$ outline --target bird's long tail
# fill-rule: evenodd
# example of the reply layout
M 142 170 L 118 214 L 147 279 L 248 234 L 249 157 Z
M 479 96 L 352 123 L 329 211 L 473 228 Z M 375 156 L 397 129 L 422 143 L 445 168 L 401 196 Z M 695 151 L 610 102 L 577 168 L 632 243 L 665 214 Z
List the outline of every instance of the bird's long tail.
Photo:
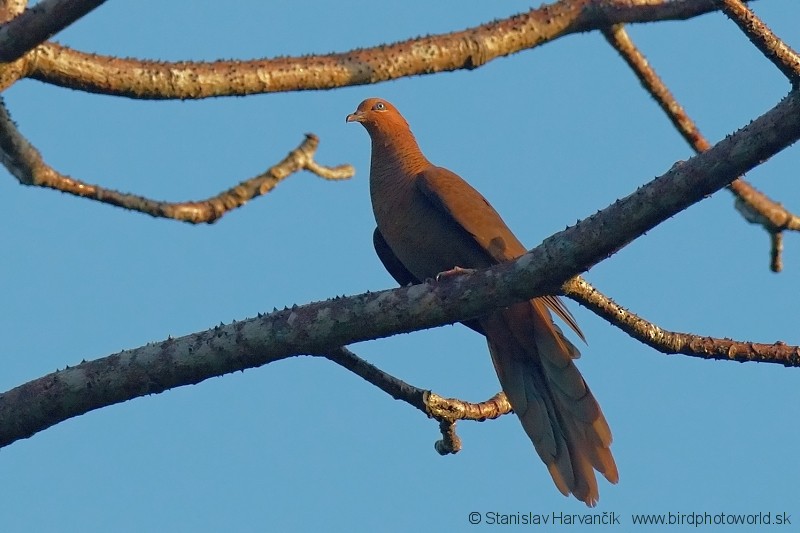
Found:
M 481 325 L 485 332 L 495 368 L 502 387 L 537 452 L 546 465 L 558 489 L 565 495 L 571 494 L 593 507 L 600 498 L 594 470 L 600 471 L 612 484 L 618 482 L 618 471 L 610 450 L 611 432 L 598 403 L 572 360 L 580 354 L 554 323 L 543 301 L 535 298 L 529 302 L 520 303 L 481 319 Z

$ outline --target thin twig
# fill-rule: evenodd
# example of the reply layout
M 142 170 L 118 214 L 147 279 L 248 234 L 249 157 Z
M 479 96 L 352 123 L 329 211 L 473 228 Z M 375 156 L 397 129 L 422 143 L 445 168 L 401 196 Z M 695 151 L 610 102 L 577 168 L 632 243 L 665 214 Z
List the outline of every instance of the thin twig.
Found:
M 329 350 L 325 350 L 317 354 L 330 360 L 354 373 L 385 392 L 394 398 L 405 402 L 438 421 L 443 438 L 435 443 L 435 448 L 441 455 L 457 453 L 461 448 L 461 441 L 455 432 L 457 420 L 483 421 L 496 418 L 511 411 L 511 407 L 502 391 L 485 402 L 475 404 L 452 398 L 444 398 L 432 392 L 418 388 L 401 380 L 365 361 L 344 346 Z
M 439 422 L 439 428 L 442 435 L 442 439 L 435 442 L 434 447 L 437 452 L 441 455 L 456 454 L 462 449 L 462 442 L 456 431 L 456 421 L 451 421 L 443 420 Z
M 0 27 L 0 62 L 10 62 L 16 60 L 30 50 L 88 13 L 106 1 L 104 0 L 41 0 L 18 16 Z
M 333 349 L 323 351 L 317 354 L 345 368 L 390 395 L 394 399 L 403 401 L 423 412 L 427 412 L 426 401 L 427 391 L 416 387 L 384 371 L 362 359 L 345 347 L 338 347 Z
M 777 362 L 790 367 L 800 365 L 800 347 L 788 345 L 782 342 L 766 344 L 715 338 L 665 330 L 625 309 L 593 287 L 579 275 L 564 284 L 563 289 L 565 295 L 591 310 L 632 337 L 665 354 L 681 354 L 705 359 L 728 360 L 743 362 Z
M 783 267 L 782 263 L 783 241 L 783 232 L 770 232 L 771 242 L 771 270 L 774 272 L 781 272 Z
M 0 162 L 24 185 L 49 188 L 157 217 L 168 218 L 191 223 L 213 223 L 229 211 L 240 207 L 253 198 L 266 194 L 287 177 L 301 170 L 307 170 L 327 180 L 349 179 L 355 172 L 351 164 L 334 167 L 323 167 L 313 160 L 319 141 L 314 134 L 306 134 L 306 139 L 280 162 L 264 172 L 212 197 L 202 201 L 174 202 L 158 201 L 131 194 L 123 193 L 80 181 L 60 173 L 45 163 L 40 153 L 19 131 L 11 119 L 3 101 L 0 97 Z
M 723 11 L 747 36 L 754 45 L 789 79 L 793 86 L 797 86 L 800 81 L 800 56 L 787 44 L 775 35 L 766 24 L 762 21 L 740 0 L 717 0 Z
M 422 37 L 395 43 L 331 54 L 241 61 L 191 62 L 166 62 L 126 59 L 85 53 L 52 43 L 41 45 L 30 55 L 29 76 L 37 80 L 78 90 L 141 99 L 192 99 L 289 91 L 326 89 L 376 83 L 403 77 L 433 74 L 439 72 L 478 68 L 494 59 L 532 48 L 567 34 L 596 30 L 615 22 L 648 22 L 689 18 L 720 9 L 708 0 L 605 0 L 560 0 L 523 13 L 456 32 Z
M 681 106 L 641 52 L 632 41 L 622 25 L 616 25 L 602 30 L 605 37 L 631 68 L 643 86 L 657 102 L 672 123 L 694 150 L 699 153 L 709 149 L 711 145 L 699 130 L 694 122 Z M 727 187 L 735 196 L 735 206 L 748 222 L 761 224 L 770 236 L 784 230 L 800 231 L 800 218 L 756 189 L 742 178 L 738 178 Z M 773 259 L 770 264 L 773 271 L 778 272 L 781 267 L 781 262 L 779 257 L 777 261 Z M 771 238 L 771 257 L 779 256 L 780 251 L 774 247 L 775 240 Z

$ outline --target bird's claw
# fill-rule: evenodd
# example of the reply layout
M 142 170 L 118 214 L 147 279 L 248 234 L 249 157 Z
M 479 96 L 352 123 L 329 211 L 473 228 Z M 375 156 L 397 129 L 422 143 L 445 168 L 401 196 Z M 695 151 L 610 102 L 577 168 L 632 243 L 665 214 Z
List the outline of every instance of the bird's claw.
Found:
M 441 272 L 435 276 L 435 281 L 439 282 L 446 278 L 458 276 L 475 272 L 475 269 L 469 269 L 456 266 L 451 269 L 446 271 Z

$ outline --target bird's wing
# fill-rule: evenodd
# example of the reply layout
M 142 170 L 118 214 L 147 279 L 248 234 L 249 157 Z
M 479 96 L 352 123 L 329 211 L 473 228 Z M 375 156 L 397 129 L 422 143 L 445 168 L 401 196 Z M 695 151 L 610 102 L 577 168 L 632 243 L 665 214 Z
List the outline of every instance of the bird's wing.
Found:
M 497 212 L 481 194 L 455 173 L 444 168 L 431 166 L 419 174 L 416 181 L 417 188 L 430 203 L 465 232 L 464 238 L 470 239 L 489 256 L 491 264 L 511 260 L 525 253 L 525 248 L 513 234 Z
M 387 271 L 398 283 L 401 287 L 411 284 L 421 283 L 402 263 L 393 252 L 376 226 L 373 235 L 373 244 L 377 255 Z M 466 326 L 480 334 L 485 335 L 482 327 L 477 320 L 463 321 L 462 323 Z
M 376 227 L 373 233 L 373 244 L 377 255 L 387 271 L 397 282 L 400 286 L 421 283 L 403 264 L 396 256 L 387 243 L 377 227 Z
M 486 253 L 492 264 L 516 259 L 527 251 L 523 244 L 516 238 L 497 212 L 482 195 L 458 175 L 448 169 L 432 166 L 419 174 L 416 181 L 417 188 L 432 205 L 464 231 L 464 237 L 470 239 Z M 585 338 L 573 316 L 557 296 L 543 296 L 542 300 L 552 312 L 559 316 L 585 343 Z M 392 272 L 387 264 L 387 270 Z

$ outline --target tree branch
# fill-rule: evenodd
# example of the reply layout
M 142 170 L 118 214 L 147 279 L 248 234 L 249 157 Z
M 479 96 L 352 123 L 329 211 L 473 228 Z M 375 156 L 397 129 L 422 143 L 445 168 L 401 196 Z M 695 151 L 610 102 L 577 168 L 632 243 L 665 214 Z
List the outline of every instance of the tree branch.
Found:
M 578 275 L 564 284 L 563 289 L 565 295 L 588 308 L 635 339 L 665 354 L 680 354 L 707 359 L 720 360 L 731 360 L 741 362 L 761 362 L 780 363 L 786 366 L 800 366 L 800 347 L 778 342 L 772 345 L 708 337 L 665 330 L 625 309 L 600 292 Z
M 617 25 L 602 30 L 605 37 L 631 68 L 643 86 L 658 104 L 678 131 L 695 151 L 699 153 L 709 149 L 711 145 L 675 98 L 644 56 L 631 40 L 623 26 Z M 737 178 L 727 187 L 735 196 L 735 207 L 748 222 L 761 225 L 771 237 L 771 255 L 770 268 L 775 272 L 782 270 L 781 249 L 776 246 L 780 241 L 775 239 L 774 235 L 784 230 L 800 231 L 800 218 L 789 211 L 782 205 L 763 194 L 742 178 Z
M 366 381 L 387 393 L 394 399 L 403 401 L 423 412 L 427 413 L 427 409 L 425 397 L 428 392 L 391 375 L 375 366 L 360 358 L 346 347 L 342 346 L 321 351 L 317 354 L 339 365 L 362 378 Z
M 351 178 L 355 171 L 351 164 L 334 167 L 323 167 L 313 160 L 319 141 L 314 134 L 306 134 L 306 139 L 280 162 L 263 173 L 240 183 L 234 187 L 206 200 L 183 202 L 165 202 L 103 188 L 97 185 L 89 184 L 60 173 L 45 163 L 41 155 L 19 131 L 13 122 L 3 102 L 0 97 L 0 161 L 22 185 L 44 187 L 158 217 L 168 218 L 191 223 L 213 223 L 229 211 L 240 207 L 253 198 L 266 194 L 287 177 L 301 170 L 306 170 L 328 180 L 337 180 Z
M 432 392 L 415 387 L 391 375 L 360 358 L 346 347 L 340 347 L 324 351 L 319 354 L 354 373 L 385 392 L 397 400 L 403 401 L 423 412 L 428 416 L 437 420 L 443 437 L 435 443 L 435 449 L 442 455 L 457 453 L 461 448 L 461 442 L 455 431 L 456 420 L 484 421 L 497 418 L 512 411 L 511 407 L 504 394 L 500 392 L 488 400 L 477 404 L 451 398 L 444 398 Z
M 376 83 L 404 77 L 479 67 L 494 59 L 532 48 L 567 34 L 599 29 L 614 23 L 686 19 L 720 9 L 708 0 L 560 0 L 524 13 L 457 32 L 417 38 L 392 44 L 334 54 L 240 61 L 192 62 L 163 62 L 118 58 L 84 53 L 49 42 L 37 48 L 31 58 L 28 75 L 40 81 L 83 91 L 142 99 L 191 99 L 302 90 L 315 90 Z
M 715 191 L 800 138 L 800 94 L 794 90 L 774 108 L 704 152 L 674 166 L 668 172 L 592 216 L 552 236 L 519 259 L 470 274 L 449 277 L 441 281 L 305 305 L 122 352 L 39 378 L 0 395 L 0 447 L 31 435 L 64 420 L 101 407 L 240 370 L 256 367 L 294 355 L 325 352 L 333 347 L 480 317 L 490 310 L 545 294 L 554 294 L 569 279 L 591 267 L 653 227 Z M 800 356 L 782 360 L 763 360 L 800 367 Z
M 12 20 L 0 26 L 0 62 L 10 62 L 19 58 L 27 52 L 103 3 L 106 0 L 42 0 Z
M 30 62 L 25 59 L 21 59 L 10 63 L 0 63 L 0 90 L 4 90 L 12 85 L 21 78 L 28 75 L 28 67 Z M 24 12 L 27 4 L 27 0 L 0 0 L 0 23 L 6 23 Z
M 440 455 L 456 454 L 461 448 L 461 441 L 455 432 L 457 420 L 471 420 L 480 422 L 491 419 L 495 419 L 501 416 L 512 412 L 511 406 L 503 392 L 499 392 L 491 398 L 481 403 L 472 403 L 457 399 L 441 397 L 432 392 L 428 392 L 425 397 L 427 408 L 427 415 L 439 421 L 440 430 L 443 438 L 435 443 L 435 448 Z
M 776 36 L 763 21 L 758 18 L 746 5 L 739 0 L 717 0 L 723 11 L 731 20 L 737 24 L 755 46 L 789 79 L 793 86 L 797 86 L 800 79 L 800 56 L 788 45 Z

